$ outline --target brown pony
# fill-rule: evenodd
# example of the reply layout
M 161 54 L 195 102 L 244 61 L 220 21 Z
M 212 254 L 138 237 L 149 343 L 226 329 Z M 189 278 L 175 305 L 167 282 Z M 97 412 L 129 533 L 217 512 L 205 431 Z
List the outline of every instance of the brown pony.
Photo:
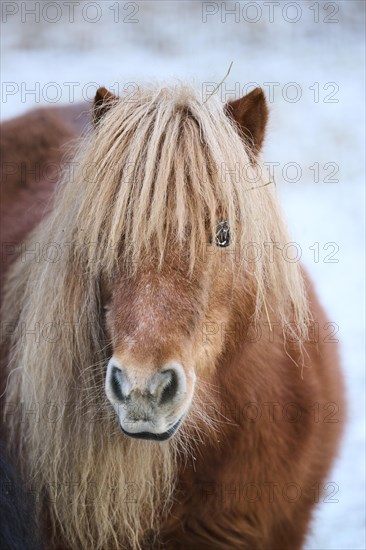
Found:
M 70 165 L 64 146 L 77 136 L 85 121 L 66 108 L 35 112 L 3 125 L 5 157 L 8 161 L 2 186 L 6 211 L 5 257 L 10 258 L 3 295 L 2 328 L 7 366 L 5 424 L 10 451 L 17 460 L 23 478 L 37 495 L 39 526 L 49 549 L 165 548 L 170 549 L 300 549 L 340 438 L 343 410 L 341 378 L 335 344 L 327 341 L 327 319 L 302 268 L 285 254 L 289 240 L 273 187 L 258 158 L 268 117 L 265 99 L 260 88 L 222 108 L 214 96 L 202 104 L 198 93 L 185 85 L 141 88 L 131 102 L 100 88 L 94 103 L 93 122 Z M 45 164 L 64 165 L 64 173 L 53 199 L 53 177 L 46 177 Z M 27 168 L 22 179 L 17 163 L 22 161 Z

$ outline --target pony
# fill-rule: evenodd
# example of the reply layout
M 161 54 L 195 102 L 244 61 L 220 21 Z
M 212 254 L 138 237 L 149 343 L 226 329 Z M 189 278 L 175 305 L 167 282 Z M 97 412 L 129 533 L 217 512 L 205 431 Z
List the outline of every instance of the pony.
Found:
M 260 88 L 223 106 L 214 95 L 203 103 L 198 91 L 186 84 L 140 86 L 133 97 L 117 97 L 103 87 L 97 91 L 88 126 L 66 108 L 36 111 L 6 124 L 24 128 L 18 155 L 42 166 L 51 158 L 65 169 L 57 184 L 28 170 L 18 193 L 19 174 L 14 169 L 3 185 L 10 215 L 26 204 L 23 216 L 7 215 L 8 241 L 14 244 L 6 268 L 2 311 L 4 379 L 4 426 L 10 454 L 36 495 L 38 524 L 46 547 L 52 549 L 259 549 L 301 549 L 308 531 L 313 511 L 338 448 L 344 415 L 343 385 L 336 344 L 329 339 L 329 323 L 304 268 L 284 254 L 289 238 L 274 186 L 260 159 L 268 115 L 265 96 Z M 37 136 L 27 143 L 28 117 L 37 120 Z

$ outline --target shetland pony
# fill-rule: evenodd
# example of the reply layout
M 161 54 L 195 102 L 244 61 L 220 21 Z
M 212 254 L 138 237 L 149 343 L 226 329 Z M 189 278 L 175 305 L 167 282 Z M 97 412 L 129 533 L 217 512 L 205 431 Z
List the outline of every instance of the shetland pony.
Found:
M 4 420 L 9 448 L 22 471 L 23 479 L 32 486 L 37 496 L 39 528 L 48 549 L 164 548 L 169 549 L 301 549 L 340 438 L 343 410 L 343 391 L 335 344 L 329 341 L 329 325 L 308 278 L 300 266 L 284 254 L 289 239 L 273 186 L 259 160 L 267 119 L 266 99 L 260 88 L 222 107 L 213 95 L 203 104 L 198 93 L 186 85 L 140 88 L 132 100 L 116 97 L 103 88 L 98 90 L 92 113 L 93 123 L 78 146 L 72 142 L 74 174 L 66 170 L 51 201 L 52 182 L 11 176 L 2 184 L 8 205 L 7 214 L 8 242 L 25 244 L 14 247 L 3 293 L 2 321 L 6 372 Z M 43 166 L 52 155 L 60 163 L 66 142 L 78 133 L 59 111 L 42 111 L 43 129 L 36 112 L 16 120 L 24 137 L 18 154 Z M 28 142 L 27 116 L 37 120 L 37 137 Z M 20 213 L 19 204 L 35 206 Z

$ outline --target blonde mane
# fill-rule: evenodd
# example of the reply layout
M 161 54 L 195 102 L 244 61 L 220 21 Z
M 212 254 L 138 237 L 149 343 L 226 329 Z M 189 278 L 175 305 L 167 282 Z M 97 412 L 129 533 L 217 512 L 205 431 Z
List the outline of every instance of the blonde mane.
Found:
M 203 105 L 199 93 L 184 85 L 141 88 L 131 101 L 119 100 L 84 141 L 76 157 L 77 165 L 71 182 L 65 177 L 57 192 L 53 211 L 31 236 L 29 243 L 58 243 L 64 253 L 59 261 L 18 261 L 11 270 L 6 288 L 3 319 L 15 325 L 11 343 L 10 374 L 8 381 L 6 422 L 13 431 L 12 448 L 27 457 L 28 465 L 23 474 L 46 498 L 44 506 L 50 509 L 55 533 L 61 529 L 71 547 L 103 549 L 127 547 L 139 548 L 148 529 L 159 525 L 159 518 L 168 508 L 176 474 L 176 442 L 161 444 L 127 440 L 121 436 L 104 394 L 104 366 L 107 354 L 101 309 L 100 280 L 112 276 L 117 266 L 133 272 L 143 257 L 157 260 L 159 265 L 166 260 L 167 245 L 189 250 L 191 272 L 219 220 L 229 220 L 234 245 L 242 250 L 248 242 L 262 246 L 262 254 L 255 262 L 240 259 L 240 268 L 252 276 L 256 289 L 256 316 L 262 314 L 268 303 L 284 325 L 293 320 L 301 337 L 305 337 L 309 315 L 303 280 L 298 263 L 286 262 L 280 255 L 273 258 L 264 243 L 274 243 L 275 252 L 289 241 L 272 183 L 268 184 L 268 173 L 256 162 L 220 103 L 213 96 Z M 97 408 L 100 412 L 95 422 L 91 417 Z

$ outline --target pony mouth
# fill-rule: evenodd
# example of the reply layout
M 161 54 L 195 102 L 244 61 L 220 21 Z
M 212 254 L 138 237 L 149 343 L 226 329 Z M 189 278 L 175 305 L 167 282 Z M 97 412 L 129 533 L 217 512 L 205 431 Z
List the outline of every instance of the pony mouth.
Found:
M 162 433 L 153 433 L 148 431 L 132 433 L 127 431 L 120 425 L 121 431 L 126 435 L 131 438 L 147 440 L 158 441 L 165 441 L 169 439 L 174 435 L 181 423 L 182 416 L 177 422 L 166 431 Z

